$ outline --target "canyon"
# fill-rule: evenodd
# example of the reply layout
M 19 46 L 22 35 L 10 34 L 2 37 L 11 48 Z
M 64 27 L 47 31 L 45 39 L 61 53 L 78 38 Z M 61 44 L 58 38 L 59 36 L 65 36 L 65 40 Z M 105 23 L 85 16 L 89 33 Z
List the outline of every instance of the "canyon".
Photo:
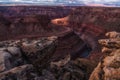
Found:
M 119 50 L 119 36 L 120 28 L 119 19 L 120 21 L 120 10 L 119 8 L 105 7 L 88 7 L 82 6 L 80 7 L 76 6 L 69 7 L 71 6 L 53 6 L 49 7 L 41 6 L 1 6 L 0 9 L 0 50 L 1 56 L 0 60 L 2 64 L 0 66 L 0 80 L 8 80 L 15 79 L 15 80 L 19 78 L 22 80 L 46 80 L 44 79 L 51 80 L 89 80 L 90 76 L 90 80 L 102 80 L 98 76 L 100 75 L 96 73 L 96 68 L 94 68 L 102 65 L 96 65 L 98 64 L 105 64 L 103 63 L 99 63 L 103 58 L 107 54 L 103 54 L 105 53 L 101 51 L 102 48 L 100 44 L 99 39 L 107 38 L 105 34 L 110 36 L 114 33 L 108 33 L 106 32 L 113 31 L 117 31 L 114 36 L 118 35 L 118 41 L 115 41 Z M 108 73 L 101 75 L 103 76 L 107 74 Z M 98 72 L 102 72 L 104 70 L 102 70 Z M 9 73 L 13 73 L 10 76 Z M 105 80 L 108 78 L 104 78 L 103 80 Z M 115 80 L 119 78 L 118 76 Z M 117 37 L 112 36 L 115 38 Z M 113 54 L 117 52 L 112 53 Z M 118 66 L 120 66 L 119 63 Z M 107 46 L 109 45 L 108 43 Z M 97 77 L 96 74 L 98 75 Z

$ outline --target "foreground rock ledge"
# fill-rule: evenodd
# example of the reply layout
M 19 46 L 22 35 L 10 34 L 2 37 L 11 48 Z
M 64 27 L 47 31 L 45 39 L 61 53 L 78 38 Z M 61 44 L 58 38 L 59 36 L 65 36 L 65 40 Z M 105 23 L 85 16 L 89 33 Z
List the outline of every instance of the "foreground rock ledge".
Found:
M 103 39 L 99 40 L 99 42 L 103 47 L 102 52 L 106 55 L 104 56 L 105 58 L 100 61 L 98 65 L 92 73 L 90 79 L 88 80 L 120 80 L 120 33 L 114 32 L 109 32 L 105 35 L 107 36 L 111 39 Z
M 19 80 L 17 79 L 24 80 L 33 80 L 33 78 L 37 77 L 37 74 L 42 72 L 42 70 L 46 68 L 49 64 L 49 62 L 55 50 L 56 50 L 57 38 L 56 36 L 51 36 L 53 37 L 44 37 L 39 39 L 35 39 L 27 40 L 29 39 L 18 40 L 14 40 L 4 41 L 0 42 L 0 80 Z

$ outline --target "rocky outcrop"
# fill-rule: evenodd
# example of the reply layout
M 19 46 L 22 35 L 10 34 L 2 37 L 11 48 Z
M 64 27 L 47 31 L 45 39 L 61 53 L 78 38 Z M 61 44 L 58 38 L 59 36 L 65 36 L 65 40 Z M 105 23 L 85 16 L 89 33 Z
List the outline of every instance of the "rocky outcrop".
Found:
M 99 40 L 99 43 L 103 46 L 104 46 L 102 50 L 103 54 L 104 52 L 104 56 L 103 59 L 101 61 L 92 73 L 90 79 L 88 80 L 119 80 L 120 78 L 119 74 L 120 76 L 120 36 L 119 38 L 120 34 L 120 33 L 114 32 L 109 32 L 105 34 L 107 35 L 106 36 L 110 37 L 110 39 L 103 39 Z
M 14 40 L 4 41 L 0 42 L 0 80 L 15 80 L 13 79 L 17 80 L 19 79 L 22 80 L 32 80 L 38 77 L 38 73 L 42 73 L 44 69 L 50 65 L 50 60 L 55 51 L 57 42 L 56 43 L 57 37 L 55 36 L 51 37 L 45 37 L 38 39 L 31 40 L 31 39 Z M 40 77 L 40 74 L 39 75 Z
M 71 32 L 67 34 L 65 35 L 67 36 L 62 35 L 58 39 L 56 36 L 39 38 L 37 39 L 29 39 L 15 40 L 3 41 L 0 43 L 1 49 L 0 47 L 1 54 L 0 54 L 2 58 L 0 60 L 2 64 L 0 65 L 1 69 L 0 67 L 0 79 L 7 80 L 15 79 L 16 80 L 18 79 L 23 80 L 29 79 L 30 80 L 46 80 L 44 79 L 53 80 L 67 80 L 71 79 L 80 80 L 88 79 L 88 78 L 90 75 L 95 66 L 94 61 L 91 61 L 87 59 L 81 59 L 79 58 L 82 52 L 83 54 L 86 53 L 83 49 L 86 48 L 86 47 L 83 41 L 73 32 L 71 34 Z M 66 53 L 67 51 L 65 50 L 68 50 L 68 53 Z M 60 52 L 64 52 L 64 54 L 62 53 Z M 61 42 L 62 40 L 62 44 Z M 66 42 L 67 40 L 67 44 Z M 84 56 L 86 56 L 85 54 Z M 5 61 L 4 59 L 5 57 Z M 84 46 L 81 46 L 82 45 Z M 3 55 L 4 54 L 6 55 Z
M 56 36 L 52 36 L 54 37 L 43 38 L 39 40 L 27 40 L 24 42 L 23 42 L 21 46 L 24 53 L 28 59 L 36 68 L 38 72 L 41 72 L 43 68 L 45 68 L 49 65 L 50 61 L 50 59 L 53 55 L 55 51 L 56 45 L 57 44 L 56 41 L 57 37 Z

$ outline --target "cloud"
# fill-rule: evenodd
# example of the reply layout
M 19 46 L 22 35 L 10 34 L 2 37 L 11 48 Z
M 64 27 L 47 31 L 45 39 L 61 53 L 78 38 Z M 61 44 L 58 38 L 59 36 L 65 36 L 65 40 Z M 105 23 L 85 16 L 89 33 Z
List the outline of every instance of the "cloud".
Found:
M 12 0 L 16 2 L 22 1 L 20 0 Z
M 72 1 L 75 1 L 73 2 L 77 1 L 76 2 L 77 5 L 79 3 L 77 2 L 82 3 L 86 5 L 95 5 L 93 4 L 97 5 L 101 6 L 99 5 L 104 6 L 106 4 L 108 4 L 112 6 L 113 5 L 115 5 L 120 6 L 120 0 L 73 0 Z M 16 2 L 29 3 L 40 3 L 49 2 L 47 3 L 52 2 L 53 2 L 52 4 L 55 2 L 53 1 L 58 1 L 56 0 L 0 0 L 0 2 Z M 67 1 L 66 2 L 68 1 L 68 3 L 73 3 L 71 1 L 72 0 L 63 0 L 59 0 L 62 2 L 59 2 L 65 4 L 67 4 L 63 2 Z M 55 3 L 55 5 L 60 3 L 58 2 L 60 1 L 57 2 L 59 3 Z
M 96 3 L 99 2 L 116 2 L 120 1 L 120 0 L 75 0 L 77 1 L 81 1 L 85 3 L 96 2 Z M 48 1 L 56 1 L 54 0 L 0 0 L 1 1 L 7 1 L 11 2 L 9 1 L 15 2 L 13 1 L 17 2 L 15 1 L 20 2 L 22 1 L 23 2 L 26 1 L 24 2 L 34 1 L 32 2 L 36 1 L 40 2 L 43 1 L 41 2 Z M 63 1 L 64 3 L 64 0 L 61 0 L 61 3 Z M 71 0 L 67 0 L 69 1 Z

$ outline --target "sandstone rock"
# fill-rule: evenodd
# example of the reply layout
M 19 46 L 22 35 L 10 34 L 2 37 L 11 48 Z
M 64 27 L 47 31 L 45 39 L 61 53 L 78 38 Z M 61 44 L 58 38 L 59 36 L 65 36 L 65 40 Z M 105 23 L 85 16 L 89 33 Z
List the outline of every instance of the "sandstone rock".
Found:
M 110 48 L 120 48 L 120 39 L 102 39 L 98 41 L 100 42 L 99 43 L 104 46 Z
M 119 74 L 120 76 L 120 50 L 117 50 L 113 52 L 108 56 L 104 58 L 106 59 L 102 59 L 104 60 L 100 63 L 99 64 L 95 69 L 92 74 L 89 80 L 119 80 L 120 78 Z
M 66 26 L 68 25 L 68 19 L 69 17 L 68 16 L 63 18 L 51 20 L 52 23 L 54 24 Z
M 120 40 L 119 42 L 120 38 L 116 36 L 120 36 L 120 34 L 116 32 L 109 32 L 105 35 L 110 37 L 110 39 L 105 39 L 99 40 L 99 43 L 103 46 L 104 46 L 102 50 L 102 53 L 103 51 L 105 55 L 104 57 L 92 73 L 89 80 L 120 80 L 120 75 L 119 77 L 120 73 Z M 110 54 L 107 54 L 108 53 Z
M 113 32 L 109 32 L 105 34 L 107 37 L 112 38 L 120 38 L 120 33 L 119 33 L 115 31 L 111 31 Z
M 37 75 L 34 70 L 33 66 L 29 64 L 25 64 L 27 65 L 21 65 L 23 66 L 16 67 L 10 70 L 0 73 L 0 80 L 34 80 L 35 78 L 36 76 L 37 78 Z
M 112 32 L 105 33 L 107 34 L 105 35 L 111 39 L 103 39 L 99 40 L 99 43 L 103 46 L 105 46 L 109 48 L 120 48 L 120 33 L 114 31 Z
M 102 52 L 103 53 L 110 53 L 114 50 L 116 50 L 114 48 L 112 49 L 105 47 L 103 47 Z
M 101 63 L 99 63 L 92 73 L 89 79 L 90 80 L 103 80 L 101 78 L 103 77 L 101 76 L 103 72 L 102 69 Z

